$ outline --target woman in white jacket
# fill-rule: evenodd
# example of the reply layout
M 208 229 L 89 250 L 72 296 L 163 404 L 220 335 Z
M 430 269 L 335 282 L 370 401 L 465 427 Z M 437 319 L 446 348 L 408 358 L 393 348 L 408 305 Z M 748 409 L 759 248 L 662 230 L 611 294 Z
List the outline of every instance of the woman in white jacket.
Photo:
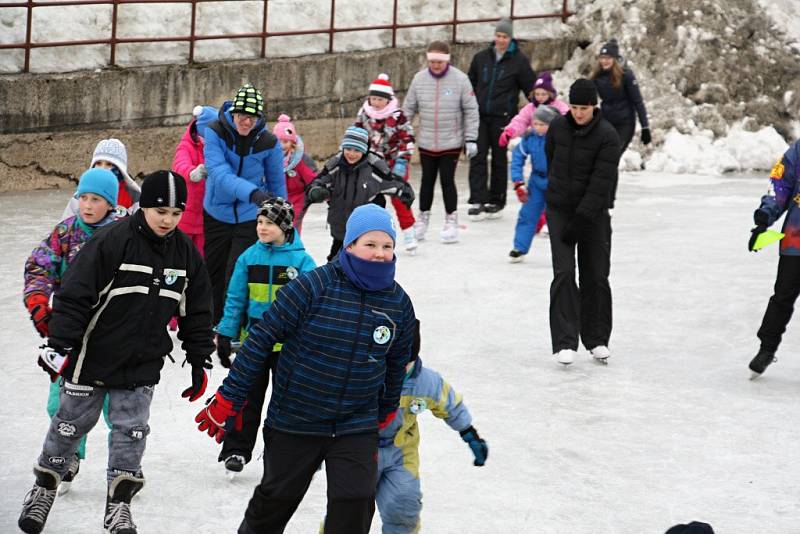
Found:
M 459 156 L 463 147 L 468 157 L 472 157 L 477 151 L 477 141 L 479 119 L 478 106 L 472 86 L 466 74 L 450 64 L 450 49 L 447 43 L 436 41 L 428 45 L 427 54 L 428 67 L 416 74 L 408 90 L 403 107 L 410 122 L 417 113 L 420 118 L 416 138 L 422 166 L 422 178 L 419 193 L 419 216 L 415 225 L 416 238 L 422 241 L 428 226 L 437 173 L 440 179 L 446 214 L 444 229 L 440 232 L 443 243 L 454 243 L 458 241 L 457 195 L 454 175 Z

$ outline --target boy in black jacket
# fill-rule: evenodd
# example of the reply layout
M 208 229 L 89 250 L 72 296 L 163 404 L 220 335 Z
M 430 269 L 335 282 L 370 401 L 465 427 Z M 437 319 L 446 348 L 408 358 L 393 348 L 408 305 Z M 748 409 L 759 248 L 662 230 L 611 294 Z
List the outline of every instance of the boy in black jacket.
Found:
M 192 367 L 192 385 L 181 395 L 193 402 L 203 394 L 207 380 L 205 368 L 210 368 L 210 355 L 214 349 L 211 326 L 211 289 L 208 274 L 199 252 L 186 235 L 176 228 L 185 207 L 187 193 L 184 178 L 168 171 L 158 171 L 148 176 L 143 183 L 139 210 L 131 217 L 101 229 L 87 242 L 64 277 L 60 293 L 55 298 L 49 328 L 48 346 L 43 348 L 37 363 L 55 380 L 61 379 L 60 407 L 54 416 L 34 471 L 36 482 L 26 497 L 18 524 L 25 533 L 41 533 L 55 498 L 57 489 L 80 440 L 97 422 L 106 394 L 109 398 L 108 416 L 113 426 L 109 446 L 108 488 L 104 526 L 111 534 L 136 534 L 129 503 L 145 482 L 140 468 L 147 438 L 150 403 L 164 360 L 173 348 L 166 327 L 172 316 L 177 316 L 183 348 Z

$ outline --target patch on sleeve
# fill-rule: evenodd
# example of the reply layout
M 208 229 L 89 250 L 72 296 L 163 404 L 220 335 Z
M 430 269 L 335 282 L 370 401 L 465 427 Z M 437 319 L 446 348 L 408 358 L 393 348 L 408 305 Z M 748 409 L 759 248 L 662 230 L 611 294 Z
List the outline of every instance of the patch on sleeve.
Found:
M 771 171 L 770 175 L 770 179 L 778 180 L 782 179 L 784 174 L 785 168 L 781 160 L 779 160 L 774 166 Z

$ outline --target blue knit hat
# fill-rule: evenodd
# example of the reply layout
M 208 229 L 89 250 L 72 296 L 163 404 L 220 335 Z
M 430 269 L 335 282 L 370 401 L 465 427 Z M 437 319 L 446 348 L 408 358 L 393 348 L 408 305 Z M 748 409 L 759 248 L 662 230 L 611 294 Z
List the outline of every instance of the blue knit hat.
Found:
M 354 126 L 347 127 L 347 129 L 342 139 L 340 146 L 341 149 L 350 148 L 358 151 L 362 153 L 367 153 L 368 150 L 369 136 L 368 132 L 362 128 Z
M 218 118 L 218 111 L 216 108 L 209 106 L 205 106 L 197 105 L 193 110 L 193 115 L 196 120 L 196 129 L 199 136 L 204 137 L 205 128 L 212 122 Z
M 117 207 L 117 202 L 119 186 L 118 180 L 114 173 L 109 170 L 100 168 L 91 168 L 83 173 L 80 178 L 79 183 L 75 197 L 77 198 L 86 193 L 92 193 L 103 197 L 113 207 Z
M 371 231 L 382 231 L 388 234 L 394 242 L 396 239 L 396 234 L 391 216 L 387 210 L 375 204 L 370 203 L 358 207 L 352 212 L 346 223 L 346 231 L 343 243 L 343 248 L 346 248 L 364 234 Z

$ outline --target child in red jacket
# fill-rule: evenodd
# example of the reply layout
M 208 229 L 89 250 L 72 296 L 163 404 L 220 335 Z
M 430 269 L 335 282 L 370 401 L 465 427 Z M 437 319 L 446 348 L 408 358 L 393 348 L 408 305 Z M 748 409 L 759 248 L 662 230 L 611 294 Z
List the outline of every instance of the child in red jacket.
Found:
M 289 116 L 281 114 L 272 132 L 280 141 L 284 156 L 284 169 L 288 198 L 294 210 L 294 226 L 297 232 L 301 232 L 302 217 L 305 204 L 305 189 L 316 176 L 316 169 L 313 165 L 313 161 L 305 154 L 303 142 Z

